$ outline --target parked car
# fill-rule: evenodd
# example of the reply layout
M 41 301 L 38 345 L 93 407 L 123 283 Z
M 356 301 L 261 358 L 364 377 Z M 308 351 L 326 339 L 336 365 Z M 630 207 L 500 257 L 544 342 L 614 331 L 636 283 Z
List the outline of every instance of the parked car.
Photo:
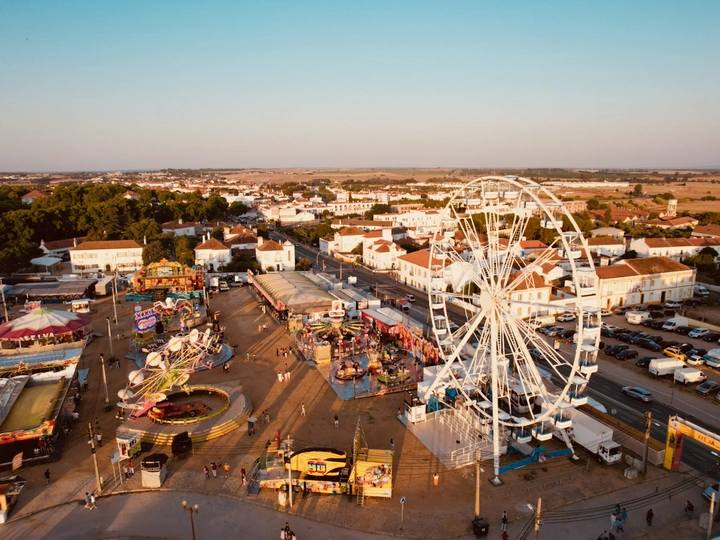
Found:
M 707 350 L 703 348 L 694 348 L 690 350 L 685 354 L 688 356 L 688 359 L 695 356 L 699 356 L 701 357 L 707 354 Z
M 632 349 L 627 349 L 623 351 L 622 351 L 615 355 L 615 358 L 619 360 L 624 361 L 629 359 L 633 359 L 638 357 L 639 355 L 637 351 Z
M 680 343 L 679 342 L 672 340 L 666 340 L 664 339 L 659 342 L 658 343 L 664 348 L 672 347 L 677 345 Z
M 602 309 L 600 312 L 601 316 L 604 317 L 610 316 L 613 315 L 612 311 L 611 311 L 607 309 Z
M 708 328 L 704 328 L 700 327 L 702 328 L 696 328 L 687 334 L 689 338 L 701 338 L 708 334 L 709 332 Z
M 565 331 L 565 328 L 560 326 L 553 326 L 555 327 L 550 327 L 550 328 L 546 333 L 547 336 L 551 337 L 555 337 L 560 333 Z
M 665 316 L 672 317 L 676 314 L 676 311 L 673 309 L 665 309 L 664 312 Z
M 620 328 L 617 325 L 609 324 L 603 322 L 602 324 L 601 322 L 601 328 L 607 329 L 614 332 Z
M 710 333 L 704 335 L 702 339 L 703 341 L 710 342 L 718 342 L 719 339 L 720 341 L 720 333 L 718 332 L 708 332 Z
M 706 300 L 699 298 L 694 298 L 692 299 L 688 299 L 683 302 L 684 305 L 690 307 L 696 307 L 704 304 Z
M 657 359 L 657 357 L 651 356 L 644 356 L 636 360 L 636 365 L 639 367 L 643 368 L 647 368 L 648 367 L 651 360 Z
M 685 342 L 677 345 L 675 346 L 683 353 L 687 353 L 694 348 L 694 345 L 690 343 Z
M 611 330 L 608 328 L 603 327 L 602 329 L 601 327 L 601 335 L 605 337 L 615 337 L 615 333 Z
M 703 491 L 703 495 L 706 499 L 711 500 L 714 492 L 715 495 L 715 501 L 719 500 L 720 496 L 720 483 L 715 483 Z
M 656 352 L 662 351 L 663 348 L 657 343 L 647 338 L 643 338 L 636 343 L 636 345 L 644 349 L 650 350 Z
M 648 391 L 640 387 L 626 387 L 628 386 L 622 388 L 620 392 L 624 395 L 630 397 L 637 399 L 644 402 L 652 402 L 653 398 L 651 392 Z
M 660 335 L 650 335 L 646 338 L 656 343 L 658 343 L 664 338 Z
M 720 389 L 720 383 L 712 381 L 706 381 L 696 387 L 696 393 L 703 395 L 707 395 L 719 389 Z
M 535 348 L 533 348 L 528 351 L 531 357 L 536 361 L 544 360 L 545 358 L 541 351 Z
M 620 334 L 616 336 L 618 340 L 623 342 L 626 343 L 630 343 L 632 338 L 633 338 L 640 333 L 638 332 L 630 332 L 626 333 Z
M 559 322 L 570 322 L 575 320 L 576 316 L 572 313 L 565 313 L 561 315 L 555 319 Z
M 652 329 L 657 330 L 661 330 L 664 323 L 664 321 L 655 319 L 653 319 L 651 320 L 646 321 L 647 324 L 644 323 L 645 326 Z
M 663 352 L 666 356 L 679 359 L 684 362 L 687 360 L 687 356 L 676 347 L 669 347 L 665 349 L 664 348 Z
M 574 339 L 574 334 L 576 333 L 576 329 L 572 328 L 574 329 L 571 329 L 563 330 L 558 336 L 570 343 L 573 343 Z
M 415 298 L 414 295 L 410 294 L 406 294 L 404 298 L 410 302 L 415 302 Z
M 621 352 L 622 351 L 629 349 L 629 346 L 624 344 L 618 344 L 620 345 L 616 345 L 608 347 L 604 351 L 606 355 L 610 356 L 614 356 Z
M 638 344 L 636 343 L 640 340 L 648 337 L 648 334 L 644 332 L 637 332 L 629 338 L 629 343 L 634 344 Z
M 682 303 L 679 301 L 669 301 L 664 304 L 665 309 L 676 309 L 682 307 Z
M 678 326 L 674 331 L 678 334 L 687 336 L 692 330 L 692 327 L 688 326 Z
M 619 315 L 623 315 L 628 311 L 634 309 L 630 306 L 622 306 L 615 308 L 613 311 L 614 314 Z

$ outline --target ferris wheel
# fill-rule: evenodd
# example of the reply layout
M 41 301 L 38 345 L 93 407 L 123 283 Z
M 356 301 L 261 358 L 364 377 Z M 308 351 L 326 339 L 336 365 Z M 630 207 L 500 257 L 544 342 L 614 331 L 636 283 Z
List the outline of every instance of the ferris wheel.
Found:
M 572 425 L 572 408 L 588 402 L 584 393 L 591 374 L 597 371 L 597 357 L 600 334 L 600 315 L 594 289 L 594 267 L 581 231 L 572 216 L 553 194 L 529 179 L 514 177 L 483 177 L 470 182 L 454 193 L 445 209 L 445 223 L 431 241 L 428 279 L 430 328 L 439 348 L 441 364 L 420 395 L 426 403 L 462 404 L 462 413 L 477 427 L 483 428 L 487 442 L 491 443 L 496 478 L 500 470 L 501 449 L 509 435 L 524 443 L 551 439 L 554 428 L 561 430 Z M 550 303 L 551 288 L 542 277 L 558 265 L 563 267 L 568 278 L 562 290 L 567 292 L 568 311 L 575 315 L 576 327 L 572 352 L 562 352 L 534 329 L 539 318 L 557 313 L 559 307 Z M 546 243 L 527 243 L 523 237 L 532 229 L 540 232 Z

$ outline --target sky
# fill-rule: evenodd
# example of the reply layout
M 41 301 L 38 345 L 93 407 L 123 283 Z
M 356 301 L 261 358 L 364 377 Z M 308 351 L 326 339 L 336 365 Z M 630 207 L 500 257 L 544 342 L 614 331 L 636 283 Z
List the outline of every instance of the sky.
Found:
M 276 1 L 56 1 L 0 0 L 0 171 L 92 171 L 179 168 L 492 167 L 681 168 L 720 167 L 720 1 L 484 1 L 304 0 Z

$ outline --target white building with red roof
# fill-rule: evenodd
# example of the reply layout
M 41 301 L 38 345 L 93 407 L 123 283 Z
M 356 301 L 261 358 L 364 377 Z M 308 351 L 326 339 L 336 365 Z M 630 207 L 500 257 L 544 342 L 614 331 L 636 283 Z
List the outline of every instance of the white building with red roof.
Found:
M 232 259 L 230 246 L 223 242 L 215 238 L 209 238 L 194 248 L 196 266 L 204 266 L 211 271 L 215 271 L 219 270 L 224 266 L 228 264 Z
M 256 259 L 260 267 L 264 271 L 272 271 L 295 270 L 295 246 L 291 242 L 286 241 L 281 244 L 273 240 L 266 240 L 262 237 L 258 237 L 258 241 L 255 250 Z
M 630 249 L 636 251 L 639 257 L 654 257 L 663 256 L 679 261 L 693 255 L 697 255 L 703 248 L 708 247 L 712 248 L 720 254 L 720 238 L 694 238 L 639 238 L 632 241 L 630 245 Z
M 143 266 L 142 256 L 143 246 L 133 240 L 110 240 L 106 241 L 85 241 L 69 250 L 72 269 L 72 273 L 78 273 L 104 271 L 133 272 Z
M 32 204 L 36 200 L 40 198 L 44 198 L 49 196 L 49 194 L 36 189 L 22 196 L 21 199 L 22 203 L 27 204 Z
M 185 222 L 182 218 L 180 219 L 166 222 L 161 225 L 163 233 L 173 233 L 177 236 L 194 236 L 200 234 L 199 230 L 202 229 L 202 225 L 196 222 Z

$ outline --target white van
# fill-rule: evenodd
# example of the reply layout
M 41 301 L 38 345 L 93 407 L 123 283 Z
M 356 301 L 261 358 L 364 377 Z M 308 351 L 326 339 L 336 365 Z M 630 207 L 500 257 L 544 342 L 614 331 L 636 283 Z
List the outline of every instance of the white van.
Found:
M 700 370 L 696 368 L 690 367 L 683 367 L 675 370 L 674 375 L 674 380 L 677 382 L 682 383 L 686 385 L 693 383 L 700 383 L 704 382 L 707 378 L 705 374 Z
M 552 315 L 546 315 L 542 316 L 538 316 L 533 319 L 529 321 L 530 326 L 535 330 L 543 327 L 548 326 L 554 325 L 555 321 L 555 317 Z
M 693 288 L 693 294 L 696 296 L 703 296 L 701 297 L 709 296 L 709 291 L 704 286 L 699 284 L 695 284 Z
M 662 329 L 666 331 L 675 331 L 678 327 L 683 326 L 688 326 L 688 319 L 685 317 L 676 317 L 667 320 L 663 325 Z
M 650 313 L 646 311 L 630 311 L 625 314 L 626 321 L 630 324 L 641 324 L 645 321 L 651 318 Z

